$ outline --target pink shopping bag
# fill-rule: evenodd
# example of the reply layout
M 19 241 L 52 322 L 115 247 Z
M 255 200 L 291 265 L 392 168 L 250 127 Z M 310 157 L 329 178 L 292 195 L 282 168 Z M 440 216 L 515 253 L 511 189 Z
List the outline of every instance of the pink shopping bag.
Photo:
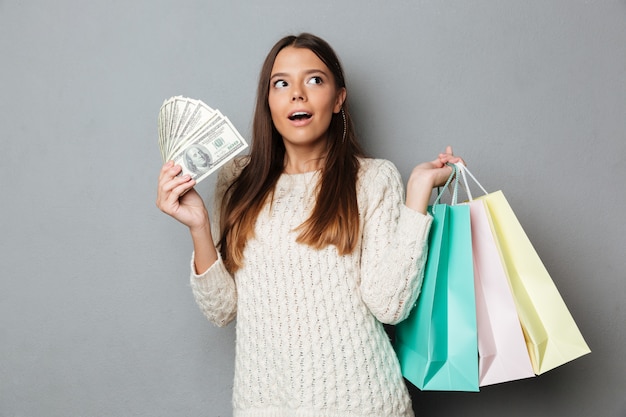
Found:
M 491 229 L 489 215 L 481 199 L 469 202 L 470 210 L 476 299 L 480 386 L 488 385 L 526 378 L 535 376 L 532 367 L 515 304 L 504 268 Z

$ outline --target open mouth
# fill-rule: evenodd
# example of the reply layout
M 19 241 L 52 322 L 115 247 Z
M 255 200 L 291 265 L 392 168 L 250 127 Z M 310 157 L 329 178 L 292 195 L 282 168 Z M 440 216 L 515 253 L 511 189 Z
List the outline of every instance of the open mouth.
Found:
M 289 120 L 295 121 L 298 120 L 304 120 L 309 119 L 313 116 L 309 113 L 305 112 L 294 112 L 288 116 Z

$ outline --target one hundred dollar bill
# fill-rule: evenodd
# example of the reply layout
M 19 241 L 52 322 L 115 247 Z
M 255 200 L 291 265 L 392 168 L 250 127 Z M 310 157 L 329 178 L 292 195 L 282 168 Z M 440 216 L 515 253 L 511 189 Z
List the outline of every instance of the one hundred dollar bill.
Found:
M 231 159 L 248 147 L 247 143 L 230 121 L 219 110 L 213 109 L 201 101 L 177 96 L 164 102 L 159 113 L 158 122 L 159 145 L 161 150 L 163 161 L 172 160 L 183 168 L 181 175 L 189 174 L 197 183 L 210 175 Z

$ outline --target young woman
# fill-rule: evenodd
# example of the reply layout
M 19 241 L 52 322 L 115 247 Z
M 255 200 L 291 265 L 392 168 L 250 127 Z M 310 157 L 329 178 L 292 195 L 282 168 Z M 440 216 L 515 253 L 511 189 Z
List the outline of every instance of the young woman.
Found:
M 191 280 L 194 297 L 207 319 L 222 327 L 237 317 L 236 359 L 233 398 L 234 416 L 297 416 L 386 417 L 414 415 L 395 354 L 381 323 L 396 323 L 406 318 L 419 293 L 427 251 L 427 238 L 432 218 L 425 212 L 433 187 L 443 184 L 452 170 L 444 164 L 461 161 L 449 147 L 437 159 L 416 166 L 408 180 L 406 201 L 399 173 L 390 161 L 365 158 L 356 139 L 348 106 L 343 70 L 335 53 L 324 40 L 309 34 L 282 38 L 269 52 L 260 74 L 250 155 L 226 165 L 219 173 L 214 208 L 210 218 L 190 176 L 177 176 L 182 168 L 166 162 L 159 176 L 157 207 L 189 227 L 194 247 Z

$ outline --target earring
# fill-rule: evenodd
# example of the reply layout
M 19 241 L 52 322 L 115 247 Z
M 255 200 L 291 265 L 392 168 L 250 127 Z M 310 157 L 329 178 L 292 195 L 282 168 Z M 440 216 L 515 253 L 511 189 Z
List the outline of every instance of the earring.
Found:
M 345 113 L 343 108 L 341 108 L 341 112 L 343 121 L 343 128 L 342 143 L 345 143 L 345 139 L 347 131 L 347 125 Z

